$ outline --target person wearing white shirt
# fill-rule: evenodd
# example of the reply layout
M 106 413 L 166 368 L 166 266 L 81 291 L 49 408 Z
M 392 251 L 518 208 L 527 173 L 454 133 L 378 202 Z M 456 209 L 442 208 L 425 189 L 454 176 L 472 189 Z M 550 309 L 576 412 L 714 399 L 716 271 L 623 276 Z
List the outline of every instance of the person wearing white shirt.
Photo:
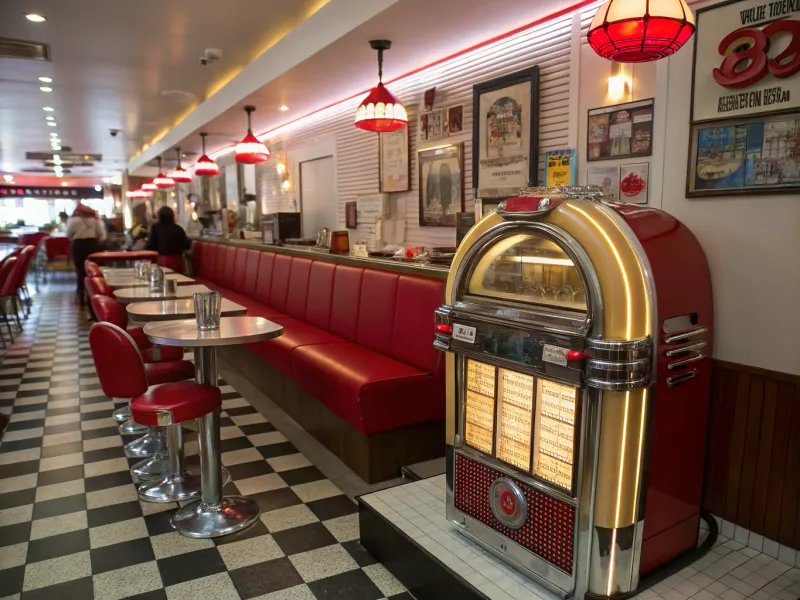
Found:
M 67 222 L 67 235 L 71 243 L 71 251 L 75 267 L 77 282 L 76 291 L 79 303 L 83 306 L 85 302 L 84 291 L 84 279 L 86 275 L 84 263 L 90 254 L 102 251 L 102 243 L 105 239 L 106 233 L 102 222 L 95 211 L 79 202 L 74 212 Z

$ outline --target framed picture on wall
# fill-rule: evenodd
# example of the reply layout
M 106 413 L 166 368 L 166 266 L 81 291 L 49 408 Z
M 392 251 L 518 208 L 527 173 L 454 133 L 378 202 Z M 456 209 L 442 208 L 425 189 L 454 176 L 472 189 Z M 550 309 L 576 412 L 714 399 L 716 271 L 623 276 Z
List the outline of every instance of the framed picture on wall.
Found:
M 596 185 L 601 188 L 606 199 L 613 201 L 619 201 L 620 185 L 620 166 L 590 166 L 587 170 L 587 185 Z
M 419 226 L 433 226 L 456 227 L 456 214 L 465 210 L 463 169 L 464 161 L 463 142 L 420 151 L 418 153 L 419 193 Z
M 649 184 L 649 163 L 634 163 L 620 166 L 620 191 L 619 198 L 620 202 L 640 204 L 645 204 L 648 202 Z
M 504 198 L 516 195 L 521 188 L 538 185 L 538 129 L 539 69 L 535 66 L 524 70 L 478 84 L 473 87 L 473 186 L 476 191 L 476 199 Z
M 588 111 L 587 161 L 603 160 L 637 156 L 648 156 L 652 154 L 653 119 L 654 99 L 649 99 L 617 105 L 592 109 Z
M 357 229 L 358 222 L 357 221 L 357 201 L 345 202 L 345 215 L 346 225 L 345 225 L 347 229 Z
M 407 126 L 393 132 L 379 134 L 379 146 L 380 158 L 379 162 L 380 180 L 379 192 L 383 193 L 408 191 L 410 187 L 410 166 L 409 155 L 410 149 L 409 128 Z

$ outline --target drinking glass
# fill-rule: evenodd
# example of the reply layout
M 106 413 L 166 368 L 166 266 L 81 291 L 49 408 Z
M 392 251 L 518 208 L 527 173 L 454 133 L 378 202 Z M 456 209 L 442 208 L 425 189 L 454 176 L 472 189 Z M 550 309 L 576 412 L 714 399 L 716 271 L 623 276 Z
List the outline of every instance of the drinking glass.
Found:
M 196 320 L 198 330 L 214 330 L 219 329 L 220 325 L 221 311 L 221 293 L 214 291 L 194 293 L 193 297 Z
M 150 271 L 149 278 L 149 288 L 151 292 L 162 292 L 164 287 L 164 271 L 158 265 L 153 265 Z
M 177 292 L 177 281 L 174 279 L 166 278 L 165 276 L 163 284 L 163 293 L 167 296 L 175 296 Z

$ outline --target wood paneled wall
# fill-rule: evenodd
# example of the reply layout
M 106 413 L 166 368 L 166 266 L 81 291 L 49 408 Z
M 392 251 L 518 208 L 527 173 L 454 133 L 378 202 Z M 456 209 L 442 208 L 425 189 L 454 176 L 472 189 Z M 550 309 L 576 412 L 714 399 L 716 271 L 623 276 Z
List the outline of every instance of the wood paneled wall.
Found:
M 705 474 L 704 507 L 713 514 L 787 546 L 800 549 L 800 377 L 721 361 L 715 361 L 712 385 L 710 422 Z

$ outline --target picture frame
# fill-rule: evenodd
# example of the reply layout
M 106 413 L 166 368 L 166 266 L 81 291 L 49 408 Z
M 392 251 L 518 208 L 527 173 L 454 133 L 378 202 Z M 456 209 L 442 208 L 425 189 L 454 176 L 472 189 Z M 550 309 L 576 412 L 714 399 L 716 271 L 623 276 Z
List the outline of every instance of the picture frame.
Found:
M 620 166 L 620 178 L 619 201 L 624 203 L 639 204 L 647 204 L 649 199 L 649 163 L 648 162 L 636 163 L 624 164 Z
M 459 135 L 464 132 L 464 105 L 454 105 L 456 106 L 451 106 L 446 109 L 445 135 L 450 136 Z
M 419 203 L 419 225 L 429 227 L 456 227 L 456 214 L 465 211 L 464 184 L 464 144 L 461 142 L 418 151 Z
M 401 192 L 410 190 L 411 167 L 410 162 L 410 138 L 409 127 L 406 126 L 396 131 L 379 134 L 379 189 L 380 193 Z
M 610 106 L 596 108 L 588 110 L 586 160 L 590 162 L 630 157 L 643 157 L 652 155 L 653 141 L 654 98 L 641 100 Z
M 620 190 L 620 165 L 614 165 L 610 166 L 604 165 L 597 165 L 593 166 L 589 166 L 587 170 L 587 185 L 597 185 L 602 189 L 605 199 L 611 201 L 618 201 Z
M 502 199 L 516 195 L 521 188 L 538 185 L 539 68 L 534 66 L 521 71 L 476 84 L 473 88 L 473 142 L 472 180 L 476 199 Z
M 750 194 L 798 194 L 800 190 L 800 175 L 792 155 L 800 145 L 800 111 L 723 120 L 698 122 L 691 125 L 688 158 L 686 192 L 687 197 L 702 197 Z
M 357 208 L 358 204 L 357 201 L 345 202 L 345 227 L 348 229 L 357 229 L 358 224 L 357 213 Z

